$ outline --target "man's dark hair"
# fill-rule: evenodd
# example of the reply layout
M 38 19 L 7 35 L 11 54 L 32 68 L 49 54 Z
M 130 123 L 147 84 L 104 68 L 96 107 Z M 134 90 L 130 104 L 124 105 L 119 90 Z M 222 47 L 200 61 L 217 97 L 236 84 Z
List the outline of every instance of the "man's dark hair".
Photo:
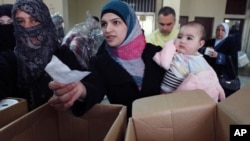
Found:
M 175 18 L 176 16 L 176 14 L 174 9 L 170 7 L 166 6 L 164 7 L 163 7 L 159 10 L 158 15 L 158 17 L 161 13 L 162 14 L 165 16 L 170 15 L 168 14 L 172 14 Z

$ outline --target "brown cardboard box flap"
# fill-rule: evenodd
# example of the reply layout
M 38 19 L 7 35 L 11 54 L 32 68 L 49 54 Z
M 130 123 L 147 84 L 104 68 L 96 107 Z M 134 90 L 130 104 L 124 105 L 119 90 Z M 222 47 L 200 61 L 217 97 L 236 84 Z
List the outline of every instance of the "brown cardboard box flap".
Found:
M 124 141 L 126 129 L 127 127 L 127 117 L 126 108 L 124 105 L 123 108 L 119 113 L 119 114 L 108 132 L 105 137 L 103 141 Z
M 235 93 L 224 100 L 222 102 L 218 103 L 218 110 L 219 108 L 222 113 L 222 111 L 229 114 L 233 113 L 234 114 L 230 116 L 235 123 L 248 124 L 250 123 L 250 102 L 250 83 Z M 241 116 L 244 115 L 246 116 Z
M 165 140 L 184 141 L 188 140 L 197 141 L 203 140 L 204 141 L 209 141 L 214 140 L 215 135 L 214 128 L 214 120 L 216 109 L 216 104 L 204 91 L 200 90 L 193 90 L 191 91 L 181 92 L 177 93 L 164 95 L 160 95 L 144 98 L 136 100 L 133 104 L 132 119 L 131 121 L 135 131 L 136 137 L 138 141 L 151 140 Z M 129 129 L 132 127 L 128 127 Z
M 141 141 L 150 140 L 159 141 L 163 140 L 174 141 L 185 141 L 189 140 L 196 141 L 229 141 L 230 133 L 230 125 L 234 124 L 241 125 L 250 125 L 250 109 L 249 111 L 250 103 L 249 101 L 250 97 L 250 83 L 232 95 L 219 103 L 214 103 L 204 92 L 197 90 L 180 93 L 176 93 L 171 95 L 161 95 L 138 100 L 134 102 L 132 116 L 129 121 L 125 139 L 125 141 Z
M 23 140 L 26 141 L 89 141 L 96 141 L 103 140 L 107 133 L 114 133 L 109 129 L 113 126 L 121 129 L 125 129 L 125 121 L 120 119 L 126 119 L 126 107 L 121 105 L 99 104 L 95 105 L 89 112 L 85 114 L 81 117 L 77 117 L 73 115 L 70 111 L 66 112 L 56 112 L 53 108 L 46 104 L 29 113 L 22 117 L 0 130 L 0 140 L 17 141 Z M 124 134 L 116 134 L 113 136 L 119 136 L 119 135 L 124 137 Z M 114 137 L 120 139 L 123 137 Z M 123 131 L 114 131 L 117 132 L 125 132 Z M 117 125 L 114 125 L 115 120 L 116 122 Z
M 230 125 L 235 124 L 245 124 L 250 125 L 250 108 L 249 110 L 250 104 L 250 84 L 247 85 L 224 100 L 217 105 L 217 111 L 216 130 L 216 137 L 218 141 L 228 141 L 230 134 L 229 136 Z
M 0 140 L 7 141 L 21 141 L 19 140 L 28 141 L 42 140 L 46 140 L 50 141 L 48 137 L 53 138 L 50 140 L 57 140 L 57 128 L 58 126 L 56 120 L 57 116 L 56 112 L 51 109 L 52 108 L 47 105 L 43 105 L 35 110 L 30 112 L 11 123 L 1 129 L 0 130 Z
M 134 127 L 133 120 L 132 118 L 129 118 L 128 124 L 125 137 L 125 141 L 136 141 L 136 131 Z
M 97 104 L 87 113 L 81 117 L 76 117 L 64 112 L 61 112 L 59 116 L 59 120 L 60 125 L 59 129 L 60 141 L 68 141 L 70 140 L 75 141 L 79 140 L 94 141 L 104 140 L 105 137 L 111 141 L 113 141 L 109 138 L 114 138 L 118 140 L 122 140 L 125 139 L 120 137 L 124 137 L 125 132 L 126 120 L 126 107 L 119 105 L 101 104 Z M 71 127 L 74 129 L 69 129 L 69 127 Z M 110 137 L 106 137 L 106 135 L 108 136 Z

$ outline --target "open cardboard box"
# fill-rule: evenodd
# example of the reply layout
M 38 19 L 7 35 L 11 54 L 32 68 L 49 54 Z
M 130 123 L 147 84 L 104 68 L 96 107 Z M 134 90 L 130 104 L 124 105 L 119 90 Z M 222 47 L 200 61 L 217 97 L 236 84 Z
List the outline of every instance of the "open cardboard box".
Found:
M 171 141 L 229 141 L 230 127 L 231 124 L 250 124 L 250 109 L 249 111 L 250 103 L 249 101 L 250 97 L 250 84 L 249 84 L 226 99 L 219 103 L 215 103 L 203 90 L 195 90 L 164 95 L 160 95 L 139 99 L 133 102 L 132 116 L 129 120 L 128 127 L 126 132 L 125 141 L 160 141 L 164 140 Z
M 15 120 L 25 114 L 28 113 L 28 109 L 27 102 L 25 99 L 20 98 L 16 98 L 8 97 L 8 99 L 13 99 L 18 101 L 19 102 L 7 108 L 0 110 L 0 128 L 1 128 L 11 122 Z
M 70 111 L 66 112 L 59 112 L 55 111 L 52 107 L 47 104 L 45 104 L 33 111 L 32 111 L 4 127 L 0 131 L 0 140 L 3 141 L 102 141 L 115 141 L 124 140 L 125 133 L 127 121 L 126 116 L 126 107 L 121 105 L 107 104 L 97 104 L 85 114 L 83 116 L 79 117 L 74 116 Z

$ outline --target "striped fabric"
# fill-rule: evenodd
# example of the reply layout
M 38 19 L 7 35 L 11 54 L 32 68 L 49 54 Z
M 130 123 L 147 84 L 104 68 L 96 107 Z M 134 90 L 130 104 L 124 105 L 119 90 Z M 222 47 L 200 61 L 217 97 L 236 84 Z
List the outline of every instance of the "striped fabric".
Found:
M 165 92 L 172 92 L 176 89 L 177 89 L 178 86 L 183 82 L 184 78 L 179 78 L 175 76 L 171 70 L 170 70 L 166 72 L 164 76 L 163 81 L 161 85 L 161 89 Z

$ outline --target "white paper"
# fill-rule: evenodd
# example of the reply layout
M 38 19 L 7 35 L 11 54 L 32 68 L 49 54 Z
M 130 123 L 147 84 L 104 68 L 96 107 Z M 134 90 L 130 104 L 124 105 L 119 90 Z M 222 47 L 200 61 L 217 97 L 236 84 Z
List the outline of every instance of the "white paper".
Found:
M 57 81 L 61 83 L 65 83 L 66 84 L 79 81 L 89 74 L 91 73 L 87 71 L 85 71 L 71 70 L 71 69 L 55 56 L 53 55 L 51 60 L 47 65 L 45 68 L 45 70 L 53 79 L 53 80 Z

